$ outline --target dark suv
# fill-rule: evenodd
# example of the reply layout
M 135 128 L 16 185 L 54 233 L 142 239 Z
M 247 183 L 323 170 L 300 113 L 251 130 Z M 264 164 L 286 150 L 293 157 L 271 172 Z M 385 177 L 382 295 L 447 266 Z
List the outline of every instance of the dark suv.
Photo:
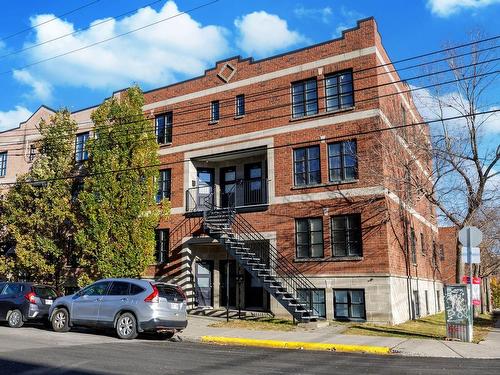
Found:
M 55 288 L 45 285 L 40 285 L 27 282 L 0 282 L 0 321 L 7 321 L 10 327 L 17 328 L 21 327 L 27 320 L 39 320 L 48 323 L 48 315 L 49 309 L 53 302 L 58 297 L 58 293 Z

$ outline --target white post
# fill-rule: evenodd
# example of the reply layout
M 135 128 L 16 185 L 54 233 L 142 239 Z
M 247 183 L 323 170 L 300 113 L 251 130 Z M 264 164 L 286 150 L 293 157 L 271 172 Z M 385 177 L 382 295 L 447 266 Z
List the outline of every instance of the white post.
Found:
M 472 282 L 472 248 L 470 238 L 470 228 L 467 228 L 467 254 L 469 266 L 469 299 L 468 297 L 469 312 L 468 337 L 468 342 L 472 342 L 473 338 L 473 319 L 474 315 L 472 303 L 472 287 L 473 289 Z

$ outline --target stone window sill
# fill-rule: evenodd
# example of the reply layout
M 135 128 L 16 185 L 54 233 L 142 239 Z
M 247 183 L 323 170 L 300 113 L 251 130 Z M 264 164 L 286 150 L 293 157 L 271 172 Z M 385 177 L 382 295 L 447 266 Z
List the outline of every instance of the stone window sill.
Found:
M 211 120 L 213 121 L 209 121 L 209 125 L 215 125 L 219 123 L 219 120 Z
M 333 186 L 357 183 L 359 182 L 359 179 L 356 179 L 352 180 L 348 180 L 336 182 L 331 182 L 318 184 L 310 185 L 298 186 L 294 186 L 290 189 L 292 190 L 299 190 L 312 188 L 316 188 Z
M 334 110 L 326 111 L 310 115 L 307 115 L 299 117 L 291 117 L 289 121 L 292 122 L 303 120 L 313 119 L 315 118 L 328 116 L 339 113 L 352 111 L 355 110 L 355 106 L 344 108 Z

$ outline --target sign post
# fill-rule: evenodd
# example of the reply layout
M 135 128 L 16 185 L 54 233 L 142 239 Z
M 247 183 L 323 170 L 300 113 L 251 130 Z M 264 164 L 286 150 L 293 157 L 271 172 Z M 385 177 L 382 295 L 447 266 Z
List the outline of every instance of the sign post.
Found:
M 473 289 L 472 286 L 473 279 L 472 274 L 472 267 L 473 263 L 479 263 L 480 261 L 479 251 L 474 249 L 477 249 L 482 240 L 482 232 L 478 228 L 467 226 L 459 231 L 459 240 L 463 247 L 461 252 L 466 251 L 466 255 L 464 260 L 464 253 L 462 253 L 462 258 L 469 266 L 469 277 L 468 281 L 469 289 L 468 295 L 469 319 L 467 334 L 467 341 L 472 343 L 473 335 L 473 316 L 474 312 L 472 298 Z M 477 253 L 477 256 L 473 256 L 473 253 Z

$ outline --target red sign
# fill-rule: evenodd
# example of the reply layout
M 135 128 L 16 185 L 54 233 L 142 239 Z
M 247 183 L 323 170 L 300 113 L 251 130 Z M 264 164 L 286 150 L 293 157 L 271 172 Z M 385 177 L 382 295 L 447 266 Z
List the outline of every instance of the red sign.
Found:
M 481 301 L 480 290 L 481 278 L 479 277 L 473 277 L 472 280 L 473 287 L 472 288 L 472 305 L 478 306 L 481 305 Z M 462 277 L 462 282 L 465 284 L 470 284 L 470 279 L 467 275 Z

